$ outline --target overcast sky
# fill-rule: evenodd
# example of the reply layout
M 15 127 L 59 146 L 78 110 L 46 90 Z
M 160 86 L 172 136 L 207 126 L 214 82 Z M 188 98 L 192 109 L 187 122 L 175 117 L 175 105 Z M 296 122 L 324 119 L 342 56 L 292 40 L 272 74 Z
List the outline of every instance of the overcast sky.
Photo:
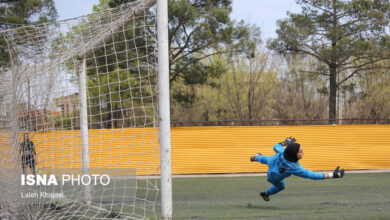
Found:
M 237 20 L 243 20 L 248 23 L 255 24 L 260 27 L 263 34 L 263 38 L 275 37 L 276 21 L 279 19 L 286 18 L 286 11 L 298 12 L 300 8 L 296 5 L 295 0 L 233 0 L 233 11 L 230 18 Z M 91 13 L 93 5 L 98 3 L 100 0 L 54 0 L 59 16 L 59 20 L 62 20 L 75 17 Z

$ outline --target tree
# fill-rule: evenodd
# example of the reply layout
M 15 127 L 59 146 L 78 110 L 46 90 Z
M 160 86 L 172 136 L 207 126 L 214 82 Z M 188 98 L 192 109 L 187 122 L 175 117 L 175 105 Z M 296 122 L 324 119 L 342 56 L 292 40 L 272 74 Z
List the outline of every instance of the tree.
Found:
M 322 119 L 326 117 L 327 109 L 326 105 L 323 104 L 327 102 L 326 97 L 329 95 L 327 91 L 323 89 L 326 85 L 326 81 L 325 76 L 314 73 L 310 70 L 315 69 L 317 61 L 311 57 L 303 57 L 298 55 L 288 57 L 286 66 L 279 76 L 280 82 L 277 94 L 277 103 L 273 106 L 276 118 L 280 119 L 299 120 L 305 120 Z
M 16 24 L 23 24 L 27 25 L 33 23 L 42 23 L 46 22 L 55 21 L 58 15 L 53 0 L 18 0 L 14 1 L 2 2 L 0 4 L 0 31 L 16 27 L 15 23 Z M 10 63 L 8 51 L 6 43 L 2 36 L 0 39 L 0 67 L 9 67 Z
M 270 52 L 259 47 L 254 56 L 249 57 L 241 56 L 237 57 L 230 62 L 230 72 L 226 74 L 228 78 L 225 77 L 226 81 L 223 82 L 224 94 L 228 101 L 227 106 L 229 106 L 234 114 L 234 119 L 245 120 L 258 120 L 272 118 L 272 112 L 271 107 L 274 100 L 271 95 L 277 90 L 278 81 L 277 78 L 278 64 L 278 60 L 273 57 Z
M 229 14 L 232 10 L 231 5 L 231 0 L 169 0 L 169 43 L 170 65 L 170 83 L 181 81 L 188 85 L 200 85 L 207 84 L 210 78 L 217 78 L 224 72 L 224 68 L 217 66 L 211 66 L 215 63 L 206 61 L 212 56 L 225 53 L 232 50 L 248 53 L 254 53 L 255 49 L 255 43 L 243 39 L 249 39 L 249 26 L 242 23 L 235 23 L 230 20 Z M 99 4 L 94 6 L 94 11 L 99 11 L 111 7 L 116 7 L 124 3 L 135 1 L 133 0 L 100 0 Z M 175 93 L 172 97 L 183 102 L 193 102 L 196 94 L 188 93 Z
M 363 75 L 354 79 L 354 83 L 343 91 L 344 100 L 344 114 L 349 118 L 358 118 L 363 119 L 382 120 L 384 121 L 375 121 L 381 123 L 388 123 L 384 119 L 390 118 L 390 74 L 389 70 L 372 70 Z
M 19 25 L 27 25 L 35 22 L 40 23 L 52 21 L 56 20 L 57 16 L 57 12 L 55 8 L 53 0 L 19 0 L 15 1 L 0 2 L 0 31 L 10 29 L 18 26 Z M 9 51 L 4 36 L 0 36 L 0 68 L 8 69 L 11 65 Z M 15 43 L 13 47 L 21 47 L 17 53 L 12 54 L 13 56 L 14 62 L 19 62 L 23 60 L 23 56 L 37 50 L 36 49 L 37 46 L 21 46 L 20 43 Z M 30 80 L 27 83 L 27 107 L 28 115 L 26 113 L 27 129 L 33 129 L 33 120 L 31 114 L 32 107 L 30 89 Z M 32 28 L 19 35 L 39 35 L 39 33 L 33 28 Z M 0 74 L 5 74 L 1 72 Z
M 101 74 L 89 78 L 88 83 L 88 90 L 90 106 L 88 111 L 93 116 L 89 118 L 93 128 L 112 128 L 135 127 L 140 127 L 153 125 L 153 113 L 154 109 L 153 102 L 153 91 L 147 86 L 148 80 L 144 77 L 139 77 L 138 73 L 127 70 L 117 70 L 105 74 Z
M 388 0 L 350 0 L 346 1 L 336 0 L 297 0 L 296 2 L 302 6 L 302 11 L 300 14 L 288 13 L 288 18 L 283 20 L 278 20 L 277 38 L 269 41 L 269 48 L 273 49 L 282 55 L 301 54 L 316 58 L 320 64 L 315 72 L 329 77 L 329 123 L 335 123 L 336 113 L 336 94 L 339 87 L 341 85 L 353 76 L 375 69 L 384 68 L 380 61 L 390 58 L 388 51 L 390 50 L 390 39 L 385 30 L 389 22 L 390 5 Z M 345 77 L 340 78 L 342 72 L 345 72 Z
M 172 121 L 198 121 L 235 120 L 259 120 L 272 118 L 273 111 L 272 107 L 275 102 L 275 93 L 280 89 L 276 88 L 278 84 L 277 73 L 280 72 L 278 60 L 273 57 L 270 52 L 266 50 L 259 44 L 255 53 L 248 57 L 242 55 L 232 57 L 230 53 L 222 56 L 217 55 L 211 56 L 210 61 L 226 68 L 226 73 L 217 79 L 210 79 L 208 83 L 204 85 L 188 86 L 181 82 L 174 84 L 172 90 L 194 90 L 198 95 L 193 104 L 185 105 L 176 101 L 172 101 Z

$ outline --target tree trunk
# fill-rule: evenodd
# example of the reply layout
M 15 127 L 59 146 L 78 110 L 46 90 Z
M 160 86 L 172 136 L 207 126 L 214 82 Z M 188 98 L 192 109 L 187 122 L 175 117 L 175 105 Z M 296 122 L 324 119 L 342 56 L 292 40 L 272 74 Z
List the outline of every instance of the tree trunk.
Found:
M 330 75 L 330 80 L 329 78 L 330 85 L 329 92 L 330 90 L 329 97 L 329 124 L 335 124 L 336 114 L 336 103 L 337 85 L 337 70 L 336 65 L 329 65 Z
M 253 105 L 252 100 L 253 96 L 252 98 L 251 85 L 248 92 L 248 119 L 251 120 L 252 118 L 252 103 Z

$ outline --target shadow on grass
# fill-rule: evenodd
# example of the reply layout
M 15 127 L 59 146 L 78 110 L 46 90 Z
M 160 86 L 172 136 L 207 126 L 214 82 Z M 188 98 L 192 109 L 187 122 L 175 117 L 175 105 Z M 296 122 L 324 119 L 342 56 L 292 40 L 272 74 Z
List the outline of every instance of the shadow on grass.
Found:
M 257 205 L 250 202 L 249 202 L 243 207 L 250 209 L 254 209 L 269 210 L 285 210 L 279 207 L 277 207 L 262 205 Z
M 350 204 L 338 202 L 321 202 L 323 203 L 319 203 L 319 205 L 325 205 L 340 206 L 349 206 Z

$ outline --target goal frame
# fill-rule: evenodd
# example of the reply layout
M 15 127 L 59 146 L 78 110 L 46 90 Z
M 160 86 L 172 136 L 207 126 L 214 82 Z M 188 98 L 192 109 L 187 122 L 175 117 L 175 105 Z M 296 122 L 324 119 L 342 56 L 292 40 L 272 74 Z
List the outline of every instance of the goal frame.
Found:
M 139 3 L 129 17 L 128 21 L 131 21 L 132 18 L 141 14 L 154 5 L 157 5 L 157 40 L 158 44 L 157 53 L 157 65 L 158 69 L 157 74 L 158 86 L 157 84 L 158 102 L 159 130 L 160 158 L 161 198 L 161 211 L 162 219 L 172 219 L 172 182 L 171 159 L 170 109 L 169 82 L 169 53 L 168 30 L 168 0 L 139 0 Z M 112 32 L 114 32 L 125 24 L 118 24 L 113 26 L 111 31 L 103 35 L 97 36 L 89 46 L 90 49 L 78 54 L 79 63 L 78 64 L 79 91 L 80 123 L 82 154 L 82 168 L 84 174 L 89 174 L 90 168 L 88 134 L 88 118 L 87 91 L 86 58 L 93 51 L 95 47 L 102 44 L 112 36 Z M 86 186 L 84 196 L 88 204 L 90 193 L 90 188 Z M 43 63 L 38 67 L 43 70 L 47 70 L 48 66 Z M 16 127 L 18 125 L 12 125 Z
M 160 166 L 161 190 L 161 211 L 162 219 L 165 220 L 172 219 L 172 183 L 171 160 L 170 107 L 169 80 L 169 52 L 168 29 L 168 0 L 142 0 L 142 6 L 139 10 L 135 10 L 134 16 L 139 13 L 144 13 L 144 8 L 148 8 L 157 3 L 157 30 L 158 52 L 158 102 L 159 120 Z M 84 174 L 89 174 L 88 141 L 88 132 L 87 113 L 86 96 L 81 95 L 86 93 L 86 86 L 81 85 L 86 82 L 85 68 L 82 67 L 86 64 L 84 59 L 92 50 L 86 51 L 82 54 L 79 54 L 81 71 L 79 75 L 80 79 L 80 90 L 85 89 L 84 91 L 80 91 L 81 116 L 80 121 L 80 127 L 82 139 L 82 147 L 83 169 Z M 112 35 L 109 33 L 96 41 L 95 40 L 95 45 L 99 45 Z M 86 201 L 88 201 L 88 197 L 90 194 L 90 189 L 86 187 L 85 192 Z M 119 26 L 113 28 L 115 29 L 119 28 Z

